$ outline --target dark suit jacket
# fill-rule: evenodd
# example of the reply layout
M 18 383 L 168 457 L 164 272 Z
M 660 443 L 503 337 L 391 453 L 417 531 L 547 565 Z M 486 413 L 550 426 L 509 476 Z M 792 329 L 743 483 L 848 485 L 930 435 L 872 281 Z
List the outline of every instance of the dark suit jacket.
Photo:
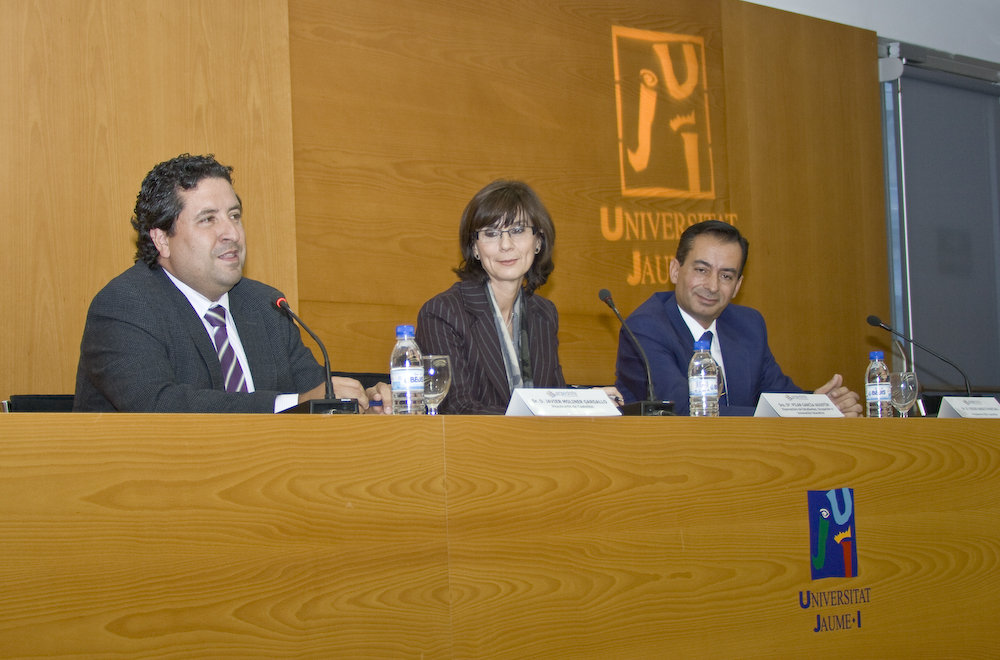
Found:
M 214 344 L 191 305 L 158 265 L 152 269 L 140 261 L 102 288 L 90 305 L 81 345 L 74 406 L 75 411 L 182 412 L 273 412 L 276 394 L 304 392 L 323 383 L 324 369 L 302 343 L 298 329 L 274 304 L 281 292 L 259 282 L 244 278 L 229 292 L 230 308 L 248 361 L 256 392 L 252 393 L 225 393 L 220 363 Z
M 470 281 L 460 281 L 424 304 L 419 313 L 416 340 L 423 353 L 450 355 L 453 375 L 451 389 L 438 410 L 444 413 L 461 414 L 503 414 L 506 410 L 511 393 L 509 388 L 491 303 L 483 284 Z M 554 304 L 541 296 L 525 294 L 525 312 L 534 387 L 563 388 L 565 383 L 558 357 L 558 315 Z
M 780 369 L 769 348 L 765 323 L 761 314 L 752 308 L 729 304 L 716 321 L 722 352 L 728 390 L 720 402 L 720 414 L 752 416 L 761 392 L 802 392 Z M 693 352 L 694 337 L 681 316 L 674 292 L 657 292 L 636 309 L 626 320 L 645 351 L 650 363 L 657 398 L 675 401 L 675 412 L 679 415 L 689 415 L 687 371 Z M 646 399 L 645 370 L 638 352 L 625 332 L 620 331 L 616 370 L 616 385 L 627 402 Z

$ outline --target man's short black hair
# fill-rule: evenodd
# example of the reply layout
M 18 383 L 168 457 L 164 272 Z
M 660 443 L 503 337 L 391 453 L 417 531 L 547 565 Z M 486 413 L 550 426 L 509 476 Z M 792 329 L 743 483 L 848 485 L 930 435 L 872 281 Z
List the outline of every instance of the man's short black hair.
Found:
M 716 220 L 708 220 L 689 226 L 682 234 L 677 247 L 676 258 L 679 263 L 683 264 L 692 247 L 695 237 L 706 234 L 711 234 L 723 242 L 735 242 L 740 245 L 742 252 L 742 259 L 737 277 L 741 277 L 748 257 L 749 243 L 747 239 L 743 237 L 737 228 L 727 223 Z

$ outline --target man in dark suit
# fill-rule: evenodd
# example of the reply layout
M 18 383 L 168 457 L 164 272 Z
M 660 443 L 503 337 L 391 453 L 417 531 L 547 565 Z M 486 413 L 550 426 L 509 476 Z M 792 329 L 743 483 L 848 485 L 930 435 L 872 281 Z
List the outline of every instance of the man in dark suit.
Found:
M 81 346 L 74 405 L 75 411 L 186 412 L 278 412 L 302 401 L 324 397 L 326 373 L 302 342 L 297 327 L 274 303 L 282 295 L 278 290 L 242 276 L 246 250 L 241 201 L 232 187 L 231 168 L 220 164 L 211 156 L 184 155 L 159 164 L 146 176 L 137 199 L 132 223 L 138 234 L 136 263 L 104 287 L 95 297 L 89 309 Z M 345 378 L 332 379 L 336 397 L 358 399 L 361 409 L 368 410 L 369 396 L 379 399 L 389 391 L 384 384 L 365 391 L 356 380 Z
M 761 392 L 802 392 L 781 370 L 768 345 L 766 327 L 762 316 L 754 309 L 729 303 L 740 289 L 749 243 L 735 227 L 719 221 L 706 221 L 687 228 L 679 241 L 676 256 L 671 262 L 670 274 L 676 290 L 656 293 L 633 312 L 626 321 L 638 339 L 649 359 L 657 399 L 675 401 L 675 412 L 681 416 L 689 413 L 687 369 L 693 353 L 693 343 L 707 332 L 711 332 L 712 354 L 721 367 L 720 414 L 752 416 Z M 616 369 L 617 385 L 627 402 L 645 399 L 647 393 L 645 370 L 637 349 L 623 330 L 620 334 Z M 845 415 L 856 416 L 862 411 L 858 395 L 844 386 L 842 376 L 837 374 L 814 392 L 826 394 Z

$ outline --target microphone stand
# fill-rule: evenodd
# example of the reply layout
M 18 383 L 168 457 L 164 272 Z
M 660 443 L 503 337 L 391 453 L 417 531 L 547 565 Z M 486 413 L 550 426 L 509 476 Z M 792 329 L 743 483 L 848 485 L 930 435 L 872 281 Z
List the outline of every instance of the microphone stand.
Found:
M 621 411 L 623 416 L 674 416 L 674 402 L 666 400 L 656 400 L 650 364 L 644 350 L 632 331 L 628 326 L 613 300 L 610 291 L 603 288 L 599 293 L 599 298 L 615 313 L 622 327 L 638 351 L 643 363 L 645 370 L 647 389 L 647 399 L 623 405 Z
M 316 334 L 292 311 L 286 299 L 282 296 L 274 304 L 285 313 L 309 334 L 320 348 L 324 359 L 325 385 L 325 398 L 308 400 L 286 409 L 281 413 L 298 414 L 357 414 L 359 410 L 358 400 L 354 399 L 341 399 L 335 398 L 331 379 L 331 365 L 326 347 Z
M 905 341 L 921 349 L 956 369 L 963 377 L 966 390 L 967 396 L 972 397 L 972 391 L 970 381 L 966 373 L 955 363 L 929 348 L 921 344 L 912 338 L 905 335 L 897 331 L 880 320 L 877 316 L 869 315 L 866 320 L 870 326 L 879 327 L 901 338 Z

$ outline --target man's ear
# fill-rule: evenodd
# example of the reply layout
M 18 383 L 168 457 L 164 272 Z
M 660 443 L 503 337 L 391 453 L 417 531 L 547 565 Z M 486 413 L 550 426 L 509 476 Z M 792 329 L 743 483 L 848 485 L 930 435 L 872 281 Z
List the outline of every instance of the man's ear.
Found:
M 677 257 L 672 257 L 670 262 L 669 271 L 670 277 L 673 284 L 677 283 L 679 273 L 681 266 L 680 262 L 675 258 Z
M 164 230 L 157 228 L 152 228 L 149 233 L 154 245 L 157 249 L 161 257 L 165 258 L 169 258 L 169 240 L 167 234 Z

